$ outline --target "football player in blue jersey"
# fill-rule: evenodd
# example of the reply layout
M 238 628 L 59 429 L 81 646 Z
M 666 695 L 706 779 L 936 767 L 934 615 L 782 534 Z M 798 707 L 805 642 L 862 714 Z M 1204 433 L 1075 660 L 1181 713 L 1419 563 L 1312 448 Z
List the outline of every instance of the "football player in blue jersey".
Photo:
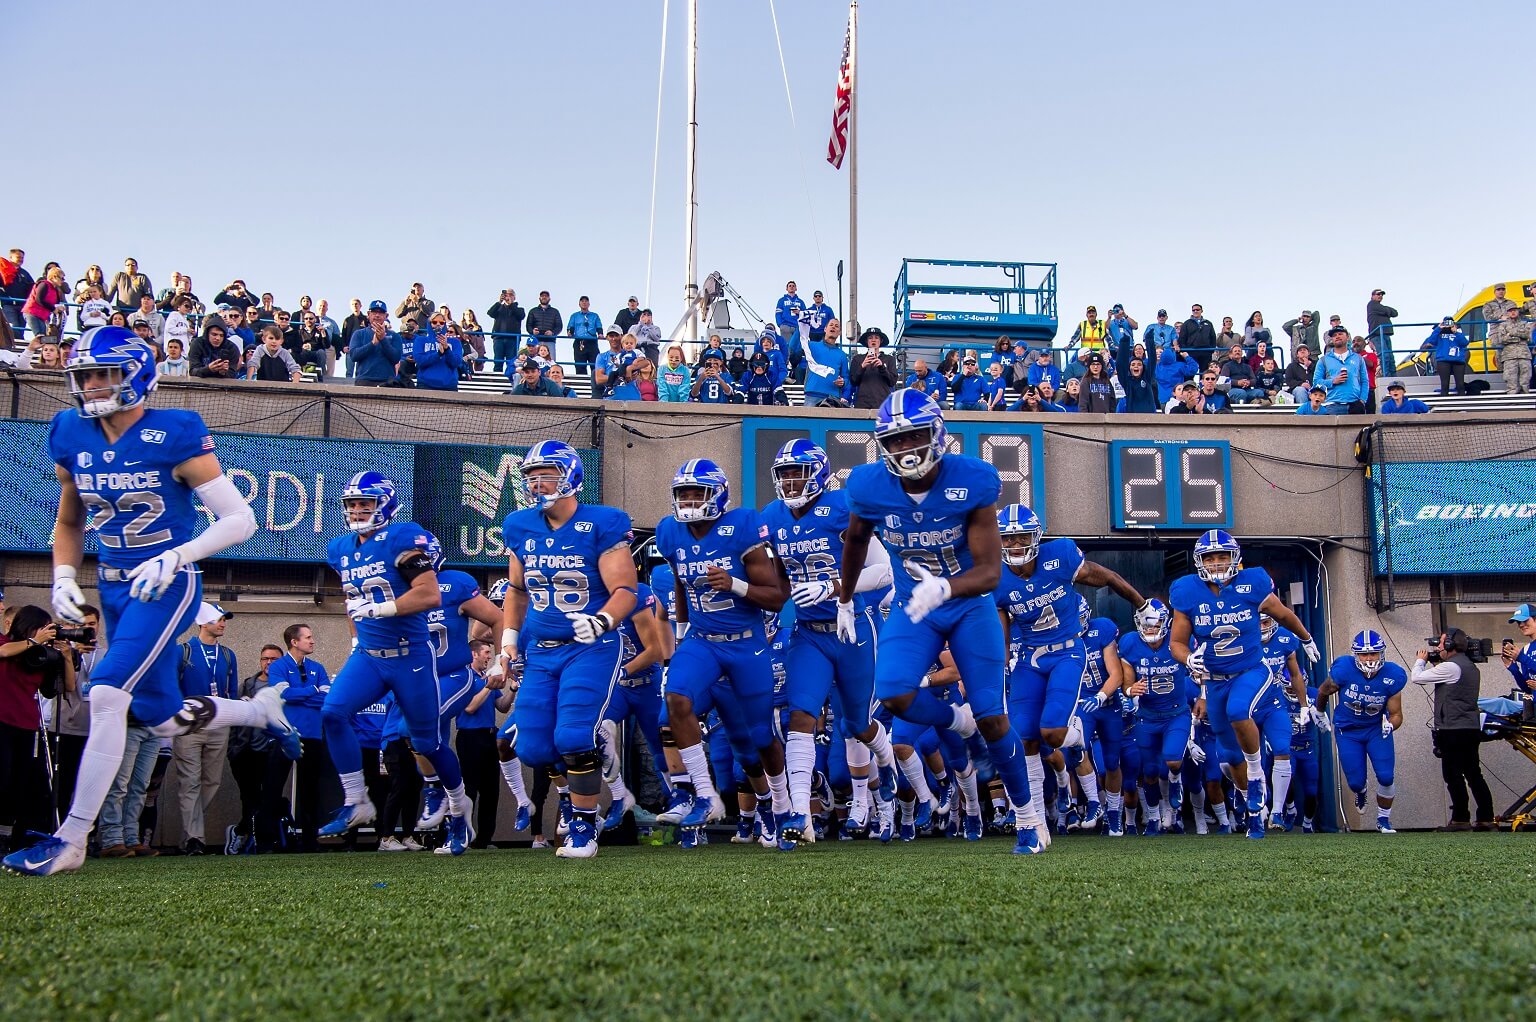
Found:
M 1001 484 L 996 468 L 981 459 L 946 452 L 947 436 L 940 407 L 926 393 L 904 388 L 891 392 L 877 413 L 874 435 L 881 462 L 853 468 L 845 487 L 850 515 L 844 546 L 836 627 L 843 642 L 858 642 L 856 597 L 876 528 L 902 568 L 893 571 L 897 597 L 880 632 L 875 673 L 875 694 L 892 713 L 915 723 L 952 729 L 966 738 L 980 729 L 1012 805 L 1022 820 L 1032 812 L 1024 749 L 1004 710 L 1004 669 L 1008 648 L 991 595 L 1000 580 L 1001 550 L 995 510 Z M 920 686 L 923 668 L 933 663 L 947 641 L 964 682 L 969 703 L 950 708 Z M 1041 850 L 1033 822 L 1019 827 L 1015 853 L 1034 854 Z
M 616 828 L 636 803 L 623 778 L 621 749 L 618 743 L 618 725 L 634 721 L 652 754 L 658 778 L 665 785 L 668 772 L 659 731 L 659 722 L 663 702 L 662 683 L 662 663 L 672 655 L 673 641 L 671 629 L 660 615 L 658 601 L 649 584 L 641 583 L 637 585 L 637 604 L 635 610 L 621 623 L 620 632 L 624 650 L 622 673 L 601 721 L 604 776 L 610 790 L 611 804 L 603 825 L 604 829 Z
M 545 441 L 531 447 L 522 462 L 522 476 L 534 506 L 511 513 L 504 522 L 503 535 L 509 554 L 509 593 L 504 609 L 502 648 L 508 657 L 526 656 L 515 708 L 513 745 L 518 756 L 538 770 L 563 763 L 572 806 L 567 838 L 556 853 L 563 858 L 591 858 L 598 853 L 597 809 L 602 779 L 601 724 L 604 709 L 622 673 L 626 650 L 618 626 L 635 609 L 638 582 L 630 547 L 634 535 L 628 514 L 616 508 L 579 503 L 584 470 L 577 451 L 561 441 Z
M 791 813 L 780 823 L 780 848 L 789 849 L 805 838 L 810 812 L 811 782 L 816 760 L 815 726 L 830 695 L 834 700 L 835 717 L 851 744 L 861 744 L 864 751 L 849 752 L 852 777 L 866 783 L 870 755 L 881 770 L 895 769 L 889 734 L 873 716 L 876 624 L 865 595 L 891 583 L 890 557 L 882 543 L 869 542 L 865 566 L 854 588 L 856 642 L 843 642 L 836 636 L 838 575 L 849 514 L 845 491 L 828 489 L 832 470 L 824 451 L 806 438 L 787 441 L 774 460 L 772 471 L 777 499 L 764 508 L 761 516 L 797 613 L 785 656 L 789 718 L 784 738 Z M 867 824 L 868 799 L 854 798 L 852 827 L 861 831 Z
M 1075 543 L 1069 539 L 1043 540 L 1043 530 L 1037 516 L 1023 504 L 1010 504 L 998 511 L 996 519 L 1001 545 L 1001 563 L 1009 570 L 1002 572 L 994 597 L 997 611 L 1008 630 L 1011 657 L 1008 685 L 1009 714 L 1022 737 L 1034 801 L 1034 818 L 1044 832 L 1044 766 L 1039 756 L 1042 740 L 1054 753 L 1065 744 L 1087 662 L 1078 594 L 1073 585 L 1108 587 L 1140 610 L 1144 603 L 1139 592 L 1114 571 L 1085 558 Z M 1059 804 L 1071 798 L 1064 768 L 1056 767 Z
M 763 611 L 779 613 L 789 594 L 770 558 L 767 528 L 754 508 L 731 508 L 727 476 L 712 461 L 697 458 L 684 464 L 672 479 L 673 514 L 658 523 L 655 543 L 674 571 L 679 625 L 687 627 L 667 669 L 666 696 L 670 732 L 692 787 L 679 792 L 692 803 L 671 805 L 657 819 L 689 828 L 720 819 L 725 810 L 710 774 L 695 707 L 718 684 L 723 690 L 714 702 L 735 755 L 759 797 L 759 821 L 765 843 L 777 838 L 776 821 L 790 809 L 783 751 L 774 727 L 772 666 Z
M 1124 692 L 1137 700 L 1135 736 L 1141 762 L 1141 782 L 1149 823 L 1154 833 L 1161 821 L 1152 822 L 1160 810 L 1162 777 L 1167 774 L 1169 810 L 1175 820 L 1179 819 L 1183 800 L 1182 764 L 1191 741 L 1190 687 L 1187 669 L 1173 657 L 1167 641 L 1173 616 L 1162 600 L 1152 599 L 1134 615 L 1135 630 L 1118 641 Z
M 1277 765 L 1277 786 L 1282 775 L 1288 784 L 1291 722 L 1264 661 L 1259 613 L 1266 613 L 1297 636 L 1310 664 L 1320 659 L 1318 647 L 1300 620 L 1279 598 L 1269 574 L 1261 568 L 1244 568 L 1239 543 L 1223 530 L 1209 530 L 1196 541 L 1193 556 L 1196 572 L 1174 581 L 1168 598 L 1174 614 L 1169 641 L 1175 658 L 1183 662 L 1201 687 L 1194 715 L 1208 716 L 1215 734 L 1233 760 L 1233 782 L 1247 797 L 1249 838 L 1262 838 L 1265 833 L 1264 807 L 1266 794 L 1261 739 L 1268 739 L 1276 761 L 1286 760 L 1283 775 Z M 1309 719 L 1312 711 L 1303 687 L 1297 697 Z
M 436 538 L 415 523 L 396 519 L 400 506 L 393 482 L 374 470 L 356 473 L 342 491 L 341 500 L 349 532 L 329 542 L 327 562 L 339 574 L 357 644 L 328 691 L 320 714 L 328 749 L 342 785 L 344 803 L 320 830 L 320 836 L 338 836 L 375 819 L 378 811 L 367 795 L 360 748 L 351 723 L 356 713 L 392 690 L 414 754 L 425 757 L 444 785 L 448 804 L 448 845 L 454 855 L 464 854 L 473 836 L 458 758 L 442 734 L 436 647 L 427 614 L 443 604 L 436 571 L 442 551 Z
M 1088 803 L 1087 809 L 1077 828 L 1081 832 L 1095 831 L 1102 817 L 1108 836 L 1123 837 L 1122 813 L 1123 805 L 1120 747 L 1124 737 L 1123 725 L 1117 693 L 1122 682 L 1122 669 L 1117 646 L 1118 628 L 1106 617 L 1093 617 L 1087 599 L 1079 594 L 1078 607 L 1085 653 L 1085 668 L 1080 685 L 1076 713 L 1081 723 L 1083 746 L 1091 751 L 1098 740 L 1098 755 L 1086 757 L 1078 772 L 1078 779 Z M 1104 798 L 1101 803 L 1095 764 L 1104 770 Z
M 1297 659 L 1301 641 L 1291 632 L 1283 628 L 1266 613 L 1259 615 L 1264 661 L 1285 701 L 1285 707 L 1292 720 L 1291 734 L 1293 742 L 1299 730 L 1310 728 L 1318 714 Z M 1291 757 L 1274 759 L 1271 771 L 1271 802 L 1270 827 L 1289 831 L 1294 824 L 1288 823 L 1284 808 L 1297 769 L 1296 752 L 1293 747 Z M 1308 710 L 1302 713 L 1301 693 L 1306 693 Z
M 4 858 L 4 869 L 38 877 L 77 870 L 84 862 L 87 839 L 123 757 L 129 713 L 163 739 L 212 728 L 264 727 L 277 736 L 290 759 L 299 757 L 299 736 L 283 716 L 280 685 L 267 687 L 248 701 L 200 695 L 183 699 L 179 683 L 177 636 L 191 626 L 202 598 L 198 562 L 248 539 L 256 530 L 255 514 L 219 464 L 212 437 L 196 411 L 148 409 L 146 399 L 158 383 L 153 352 L 128 329 L 105 327 L 86 332 L 64 371 L 74 407 L 57 412 L 49 425 L 48 448 L 61 489 L 53 545 L 52 609 L 56 618 L 73 625 L 83 625 L 86 600 L 77 580 L 89 524 L 99 542 L 97 582 L 107 643 L 92 672 L 90 734 L 83 751 L 71 810 L 55 834 Z M 193 495 L 212 513 L 213 522 L 199 532 L 204 520 Z
M 1314 833 L 1317 827 L 1318 800 L 1320 793 L 1319 732 L 1332 730 L 1331 722 L 1318 703 L 1317 689 L 1310 686 L 1306 690 L 1312 706 L 1318 709 L 1304 722 L 1300 712 L 1301 704 L 1290 686 L 1281 688 L 1292 723 L 1291 747 L 1294 776 L 1291 788 L 1291 803 L 1280 812 L 1282 828 L 1292 830 L 1299 816 L 1304 833 Z M 1271 620 L 1266 627 L 1271 630 L 1279 628 Z M 1300 672 L 1293 662 L 1294 671 Z
M 475 692 L 476 675 L 471 666 L 474 656 L 470 643 L 471 624 L 475 622 L 492 629 L 501 627 L 503 611 L 483 594 L 474 578 L 463 571 L 444 569 L 444 559 L 440 546 L 432 560 L 442 604 L 427 612 L 428 631 L 432 641 L 436 664 L 439 692 L 440 741 L 446 746 L 450 740 L 452 722 L 463 710 Z M 418 762 L 423 778 L 423 809 L 416 825 L 418 833 L 433 830 L 442 822 L 447 812 L 446 792 L 432 764 L 418 753 Z M 504 685 L 504 677 L 487 680 L 483 686 L 499 691 Z M 450 848 L 445 844 L 439 851 Z
M 1377 830 L 1384 834 L 1396 833 L 1391 824 L 1391 811 L 1394 800 L 1395 755 L 1393 734 L 1402 724 L 1401 694 L 1407 683 L 1407 671 L 1400 665 L 1386 661 L 1386 638 L 1372 630 L 1357 632 L 1351 643 L 1351 656 L 1337 658 L 1330 666 L 1328 678 L 1318 687 L 1317 704 L 1322 707 L 1335 692 L 1340 697 L 1333 718 L 1339 763 L 1354 797 L 1355 809 L 1363 813 L 1366 806 L 1366 763 L 1368 758 L 1377 782 Z
M 500 772 L 517 805 L 514 828 L 519 831 L 526 830 L 532 822 L 532 806 L 528 796 L 521 761 L 516 757 L 512 742 L 515 731 L 515 716 L 509 715 L 496 734 L 496 746 Z M 499 680 L 509 694 L 507 698 L 514 698 L 521 681 L 520 663 L 513 663 L 504 652 L 498 655 L 487 674 L 488 680 Z M 510 587 L 507 578 L 501 578 L 492 584 L 486 595 L 504 616 L 506 598 Z

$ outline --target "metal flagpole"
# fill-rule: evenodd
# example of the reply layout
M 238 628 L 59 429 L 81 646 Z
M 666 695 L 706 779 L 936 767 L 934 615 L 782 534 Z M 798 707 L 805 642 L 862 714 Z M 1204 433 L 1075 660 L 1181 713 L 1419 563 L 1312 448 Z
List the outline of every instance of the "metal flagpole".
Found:
M 685 300 L 693 314 L 688 318 L 685 340 L 695 342 L 699 335 L 697 301 L 698 297 L 696 199 L 697 72 L 697 34 L 698 0 L 689 0 L 688 9 L 687 116 L 686 149 L 686 212 L 685 217 L 686 253 Z
M 857 0 L 852 0 L 850 11 L 849 81 L 850 85 L 848 127 L 849 195 L 849 284 L 844 335 L 850 343 L 857 339 L 858 327 L 857 305 L 858 299 L 858 201 L 857 177 L 858 160 L 857 133 L 858 87 L 857 56 L 858 44 Z

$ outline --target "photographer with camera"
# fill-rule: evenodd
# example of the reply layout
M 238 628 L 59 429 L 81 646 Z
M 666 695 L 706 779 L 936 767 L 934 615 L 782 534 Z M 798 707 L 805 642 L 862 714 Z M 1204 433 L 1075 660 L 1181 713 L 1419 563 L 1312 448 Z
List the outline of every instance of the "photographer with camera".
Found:
M 1453 375 L 1456 383 L 1456 394 L 1466 395 L 1466 374 L 1469 346 L 1468 339 L 1451 316 L 1446 316 L 1421 345 L 1421 350 L 1432 353 L 1434 369 L 1440 380 L 1439 395 L 1444 396 L 1450 392 L 1450 383 Z
M 98 608 L 83 604 L 80 609 L 84 620 L 80 628 L 58 628 L 59 638 L 77 637 L 71 640 L 76 680 L 76 687 L 70 691 L 60 690 L 54 699 L 49 712 L 48 731 L 53 737 L 53 782 L 54 804 L 61 814 L 66 813 L 73 800 L 75 784 L 89 731 L 90 719 L 90 706 L 86 698 L 89 689 L 91 673 L 103 653 L 97 644 L 100 633 Z
M 1480 670 L 1468 655 L 1469 639 L 1465 632 L 1453 627 L 1436 638 L 1425 639 L 1427 648 L 1419 650 L 1409 681 L 1433 690 L 1433 720 L 1434 750 L 1442 765 L 1442 772 L 1452 803 L 1451 819 L 1447 831 L 1495 830 L 1491 793 L 1481 771 L 1479 751 L 1481 737 L 1478 699 L 1480 692 Z M 1468 801 L 1469 787 L 1477 809 L 1475 826 L 1470 820 Z
M 47 612 L 32 604 L 18 608 L 0 647 L 0 822 L 11 825 L 10 846 L 13 851 L 31 844 L 30 832 L 48 832 L 54 828 L 48 770 L 48 752 L 37 695 L 52 698 L 60 691 L 75 691 L 76 683 L 72 650 Z M 70 629 L 71 636 L 79 638 L 79 629 Z

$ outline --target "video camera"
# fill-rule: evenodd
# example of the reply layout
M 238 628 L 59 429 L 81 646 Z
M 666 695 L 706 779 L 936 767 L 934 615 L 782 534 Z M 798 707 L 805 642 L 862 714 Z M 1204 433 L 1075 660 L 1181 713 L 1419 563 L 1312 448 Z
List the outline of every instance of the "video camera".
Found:
M 1468 659 L 1474 663 L 1486 663 L 1492 655 L 1494 647 L 1494 640 L 1490 638 L 1476 638 L 1468 637 L 1466 651 Z M 1442 659 L 1444 651 L 1440 648 L 1440 636 L 1434 636 L 1424 639 L 1431 663 Z
M 65 641 L 82 645 L 95 645 L 97 633 L 95 628 L 87 626 L 76 627 L 66 626 L 57 626 L 55 632 L 56 638 Z

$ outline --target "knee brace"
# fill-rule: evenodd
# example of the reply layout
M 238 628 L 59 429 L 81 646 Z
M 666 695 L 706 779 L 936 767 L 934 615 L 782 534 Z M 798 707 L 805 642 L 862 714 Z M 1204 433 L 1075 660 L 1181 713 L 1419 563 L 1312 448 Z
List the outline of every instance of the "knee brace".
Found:
M 1395 798 L 1395 784 L 1382 784 L 1378 783 L 1377 790 L 1377 798 L 1391 799 Z
M 756 793 L 750 782 L 743 781 L 735 786 L 737 796 L 756 797 Z
M 150 728 L 151 733 L 159 737 L 176 737 L 197 732 L 203 729 L 212 721 L 215 714 L 215 705 L 210 697 L 192 696 L 185 699 L 181 710 L 170 718 Z
M 760 759 L 754 759 L 749 761 L 741 763 L 740 766 L 744 774 L 750 778 L 760 778 L 764 776 L 765 771 Z
M 566 766 L 566 776 L 572 795 L 595 796 L 599 793 L 601 782 L 601 756 L 595 748 L 581 752 L 562 756 Z

